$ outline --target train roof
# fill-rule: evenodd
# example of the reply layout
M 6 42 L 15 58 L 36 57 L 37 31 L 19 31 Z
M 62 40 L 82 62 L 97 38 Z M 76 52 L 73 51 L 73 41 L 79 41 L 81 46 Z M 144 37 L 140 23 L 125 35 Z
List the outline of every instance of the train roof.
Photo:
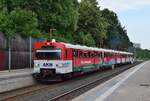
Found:
M 75 45 L 68 43 L 66 43 L 60 42 L 65 45 L 66 48 L 70 48 L 79 49 L 86 50 L 99 51 L 108 52 L 117 53 L 129 55 L 133 55 L 134 54 L 129 52 L 119 51 L 113 50 L 100 48 L 92 47 L 85 46 L 79 45 Z

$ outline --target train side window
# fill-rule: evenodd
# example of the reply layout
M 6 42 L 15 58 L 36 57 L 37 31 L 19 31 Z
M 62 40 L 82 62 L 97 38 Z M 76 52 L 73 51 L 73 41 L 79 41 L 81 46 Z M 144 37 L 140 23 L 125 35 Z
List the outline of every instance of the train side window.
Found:
M 98 53 L 96 51 L 95 53 L 95 57 L 98 57 Z
M 78 56 L 78 51 L 74 50 L 73 54 L 75 55 L 73 56 L 77 58 Z
M 78 59 L 78 51 L 76 51 L 76 56 Z
M 106 53 L 104 53 L 104 57 L 106 57 Z
M 111 53 L 109 53 L 109 57 L 112 57 L 114 55 Z
M 74 58 L 75 57 L 75 53 L 76 54 L 74 49 L 73 54 Z
M 94 58 L 94 52 L 92 52 L 92 58 Z
M 101 58 L 102 56 L 101 52 L 100 54 L 99 52 L 98 57 Z
M 97 56 L 99 59 L 99 54 L 101 54 L 97 52 Z
M 84 52 L 84 58 L 87 58 L 87 52 Z
M 79 57 L 82 58 L 83 56 L 82 55 L 82 51 L 79 52 Z
M 108 53 L 104 53 L 104 57 L 108 57 L 110 55 Z
M 88 58 L 92 57 L 91 56 L 91 52 L 88 52 Z
M 101 51 L 100 55 L 101 53 L 101 58 L 103 58 L 103 53 Z
M 98 53 L 98 57 L 100 58 L 100 53 Z

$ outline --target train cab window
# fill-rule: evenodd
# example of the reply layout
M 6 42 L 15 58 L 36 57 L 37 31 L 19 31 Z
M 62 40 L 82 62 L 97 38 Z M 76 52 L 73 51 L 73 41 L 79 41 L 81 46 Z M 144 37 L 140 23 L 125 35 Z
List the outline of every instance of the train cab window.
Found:
M 36 50 L 36 58 L 39 59 L 48 59 L 57 60 L 62 58 L 62 54 L 61 50 Z

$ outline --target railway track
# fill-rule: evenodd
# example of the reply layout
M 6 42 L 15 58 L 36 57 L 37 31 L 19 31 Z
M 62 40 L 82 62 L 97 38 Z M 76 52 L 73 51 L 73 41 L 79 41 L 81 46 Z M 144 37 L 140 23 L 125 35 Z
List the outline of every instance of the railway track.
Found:
M 92 82 L 88 82 L 72 88 L 70 86 L 70 89 L 66 88 L 65 90 L 65 87 L 59 88 L 60 87 L 68 84 L 69 87 L 69 84 L 73 81 L 77 79 L 78 80 L 82 79 L 87 76 L 87 75 L 83 77 L 79 78 L 75 78 L 74 80 L 71 80 L 59 83 L 47 85 L 40 85 L 36 87 L 31 87 L 31 89 L 25 90 L 24 89 L 17 93 L 13 94 L 9 93 L 9 92 L 5 94 L 1 95 L 0 93 L 0 96 L 4 96 L 4 97 L 0 99 L 2 101 L 13 101 L 17 100 L 19 101 L 22 99 L 18 100 L 18 98 L 23 98 L 29 96 L 31 94 L 37 93 L 38 91 L 38 93 L 43 90 L 46 92 L 46 90 L 49 90 L 49 92 L 53 92 L 50 90 L 53 89 L 55 90 L 56 88 L 59 89 L 58 92 L 56 91 L 57 94 L 53 94 L 47 93 L 50 95 L 46 96 L 49 98 L 45 98 L 45 100 L 43 101 L 67 101 L 74 98 L 74 97 L 78 96 L 83 93 L 91 89 L 105 81 L 106 81 L 111 78 L 115 76 L 132 67 L 138 64 L 139 64 L 139 62 L 131 65 L 123 66 L 125 68 L 115 68 L 117 69 L 101 72 L 105 74 L 101 74 L 101 76 L 93 80 L 89 80 Z M 62 88 L 63 90 L 63 92 L 58 93 Z M 37 97 L 38 100 L 36 100 L 37 101 L 39 100 L 40 101 Z M 89 77 L 91 75 L 90 73 Z M 24 101 L 26 100 L 21 100 Z M 32 101 L 34 101 L 33 99 Z
M 113 72 L 110 74 L 105 75 L 102 77 L 88 83 L 84 85 L 81 85 L 81 86 L 71 90 L 72 91 L 69 91 L 65 93 L 52 98 L 47 101 L 68 101 L 72 99 L 81 94 L 81 91 L 83 93 L 91 89 L 92 88 L 93 88 L 97 85 L 98 85 L 103 82 L 110 79 L 111 78 L 119 74 L 132 67 L 138 64 L 133 64 L 133 65 L 126 67 L 128 68 L 123 68 L 123 69 L 119 71 Z
M 56 86 L 57 85 L 50 85 L 52 86 L 46 85 L 32 85 L 34 86 L 27 87 L 20 89 L 18 89 L 13 91 L 2 93 L 0 95 L 0 101 L 13 101 L 13 99 L 15 99 L 19 96 L 23 96 L 34 92 L 39 91 L 43 89 L 46 89 L 52 87 L 52 88 Z

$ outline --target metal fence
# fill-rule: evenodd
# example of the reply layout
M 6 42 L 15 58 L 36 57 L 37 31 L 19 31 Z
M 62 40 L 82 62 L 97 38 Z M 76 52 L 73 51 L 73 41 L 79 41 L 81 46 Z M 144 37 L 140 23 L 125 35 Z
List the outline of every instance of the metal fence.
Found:
M 45 39 L 41 39 L 27 38 L 23 38 L 19 36 L 16 36 L 15 39 L 12 39 L 11 42 L 10 46 L 11 50 L 9 55 L 9 48 L 7 46 L 7 40 L 3 33 L 0 33 L 0 70 L 17 69 L 28 68 L 33 67 L 33 45 L 37 42 L 46 41 Z M 31 53 L 30 51 L 31 48 Z M 9 65 L 10 63 L 10 67 Z

